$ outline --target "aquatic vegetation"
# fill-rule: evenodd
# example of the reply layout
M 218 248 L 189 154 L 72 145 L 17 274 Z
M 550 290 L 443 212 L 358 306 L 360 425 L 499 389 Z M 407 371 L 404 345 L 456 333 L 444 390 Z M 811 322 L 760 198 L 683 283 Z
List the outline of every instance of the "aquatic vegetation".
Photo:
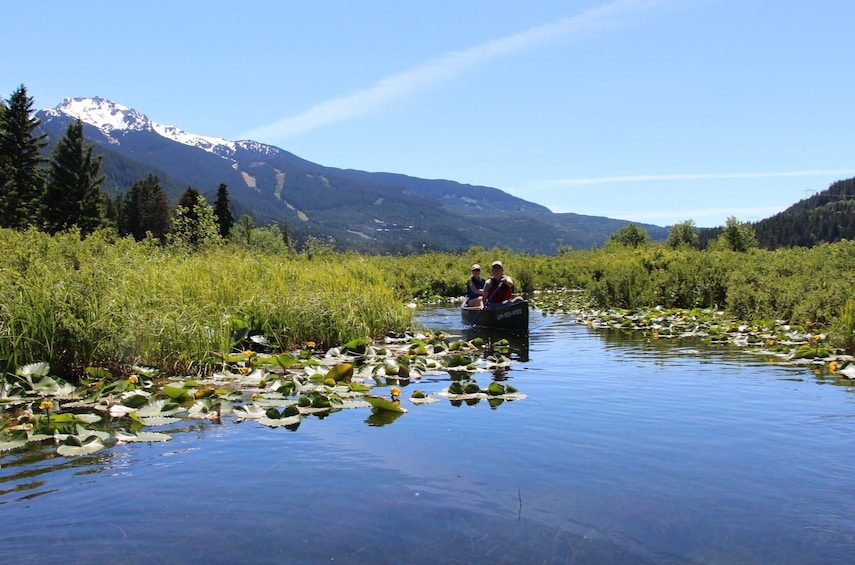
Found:
M 88 377 L 75 386 L 52 375 L 49 363 L 34 363 L 14 369 L 6 362 L 1 399 L 3 410 L 0 431 L 0 452 L 23 448 L 29 444 L 56 443 L 58 454 L 68 457 L 92 453 L 118 443 L 170 441 L 170 427 L 190 419 L 204 419 L 219 423 L 249 421 L 268 427 L 296 431 L 305 417 L 323 417 L 342 410 L 365 409 L 372 411 L 366 422 L 372 425 L 387 425 L 409 411 L 400 400 L 404 389 L 427 375 L 433 378 L 447 374 L 451 386 L 431 395 L 415 388 L 408 401 L 413 407 L 447 398 L 453 405 L 463 401 L 472 404 L 488 397 L 492 409 L 502 402 L 526 398 L 510 384 L 493 382 L 483 389 L 473 376 L 510 365 L 511 360 L 482 345 L 428 333 L 424 334 L 389 334 L 381 344 L 366 338 L 353 339 L 339 347 L 320 352 L 315 345 L 290 352 L 257 352 L 244 349 L 245 343 L 235 343 L 234 351 L 220 357 L 220 365 L 212 373 L 179 379 L 138 365 L 128 378 L 115 377 L 104 368 L 90 367 L 86 372 Z M 498 351 L 507 345 L 496 343 Z

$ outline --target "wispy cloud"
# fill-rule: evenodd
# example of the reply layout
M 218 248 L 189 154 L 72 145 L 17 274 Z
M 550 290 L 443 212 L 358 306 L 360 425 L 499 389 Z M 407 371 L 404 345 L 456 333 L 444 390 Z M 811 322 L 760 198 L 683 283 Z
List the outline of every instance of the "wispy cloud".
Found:
M 557 179 L 530 182 L 530 188 L 544 188 L 562 186 L 645 182 L 666 181 L 680 181 L 703 180 L 730 179 L 770 178 L 777 177 L 796 177 L 842 175 L 850 175 L 855 174 L 855 169 L 820 169 L 816 170 L 805 170 L 766 172 L 718 173 L 659 174 L 653 175 L 636 175 L 592 177 Z
M 565 38 L 592 32 L 619 24 L 627 15 L 658 5 L 662 0 L 619 0 L 592 9 L 575 16 L 566 18 L 553 23 L 532 28 L 466 49 L 450 52 L 436 59 L 380 80 L 372 86 L 345 96 L 321 102 L 294 116 L 246 132 L 239 137 L 246 139 L 262 140 L 270 142 L 284 140 L 318 128 L 367 114 L 396 100 L 426 88 L 449 80 L 482 63 L 528 50 Z

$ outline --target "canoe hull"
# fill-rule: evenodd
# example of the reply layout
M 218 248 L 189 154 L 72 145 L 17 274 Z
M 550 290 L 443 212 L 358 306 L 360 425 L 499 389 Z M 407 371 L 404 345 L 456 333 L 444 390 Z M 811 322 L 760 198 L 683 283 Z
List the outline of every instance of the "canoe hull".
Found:
M 493 309 L 470 308 L 465 306 L 461 306 L 461 314 L 464 325 L 470 326 L 521 331 L 527 331 L 529 323 L 529 303 L 523 300 L 511 303 L 505 306 Z

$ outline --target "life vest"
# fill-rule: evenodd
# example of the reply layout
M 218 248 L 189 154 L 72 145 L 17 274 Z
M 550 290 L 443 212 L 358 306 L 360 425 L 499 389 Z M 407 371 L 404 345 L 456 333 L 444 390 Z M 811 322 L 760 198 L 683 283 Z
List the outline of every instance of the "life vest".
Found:
M 495 303 L 503 302 L 507 300 L 511 300 L 513 296 L 513 291 L 512 287 L 502 284 L 496 283 L 492 278 L 485 287 L 484 299 L 488 302 Z

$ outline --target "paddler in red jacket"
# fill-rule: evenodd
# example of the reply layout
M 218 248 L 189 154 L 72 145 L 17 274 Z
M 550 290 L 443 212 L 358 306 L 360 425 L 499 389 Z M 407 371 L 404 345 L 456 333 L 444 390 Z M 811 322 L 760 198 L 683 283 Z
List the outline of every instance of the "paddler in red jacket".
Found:
M 494 308 L 508 302 L 513 299 L 513 294 L 514 284 L 512 279 L 504 274 L 504 270 L 502 262 L 497 260 L 492 263 L 491 268 L 491 276 L 486 283 L 483 292 L 484 301 L 487 308 Z

